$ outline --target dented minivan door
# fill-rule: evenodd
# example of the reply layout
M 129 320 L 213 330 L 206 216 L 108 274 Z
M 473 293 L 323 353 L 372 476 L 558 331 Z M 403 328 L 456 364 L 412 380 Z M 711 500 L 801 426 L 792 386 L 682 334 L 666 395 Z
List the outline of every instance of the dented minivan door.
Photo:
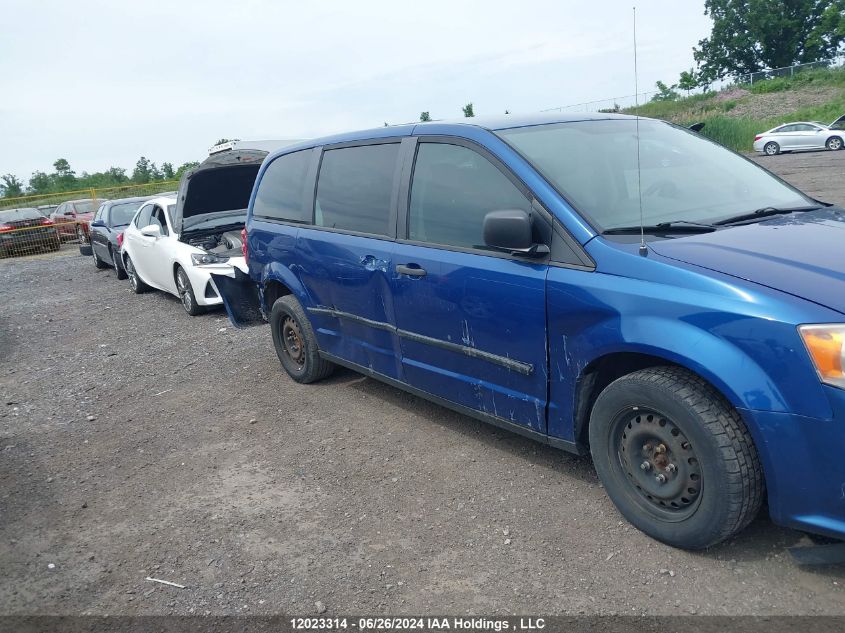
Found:
M 492 250 L 484 244 L 483 225 L 486 214 L 505 209 L 533 212 L 530 199 L 506 175 L 504 170 L 476 148 L 454 143 L 422 142 L 417 149 L 409 203 L 406 227 L 400 227 L 408 241 L 398 243 L 394 254 L 393 295 L 404 376 L 410 385 L 450 402 L 486 414 L 493 423 L 512 424 L 545 434 L 546 430 L 547 381 L 545 282 L 548 267 L 547 258 L 531 259 Z

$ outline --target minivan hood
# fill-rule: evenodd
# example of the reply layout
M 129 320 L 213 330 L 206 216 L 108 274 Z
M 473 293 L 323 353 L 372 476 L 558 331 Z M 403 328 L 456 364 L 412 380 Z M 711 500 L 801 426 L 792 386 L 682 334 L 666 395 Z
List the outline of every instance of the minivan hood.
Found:
M 175 233 L 181 234 L 192 226 L 204 222 L 213 215 L 225 215 L 229 212 L 236 216 L 238 211 L 245 215 L 252 189 L 261 164 L 267 155 L 267 151 L 257 150 L 232 150 L 210 156 L 197 167 L 185 173 L 181 179 L 177 196 L 176 208 L 172 218 Z
M 836 206 L 818 210 L 771 217 L 763 222 L 727 228 L 700 235 L 650 242 L 649 247 L 658 255 L 695 265 L 743 279 L 794 295 L 841 312 L 845 314 L 845 257 L 842 252 L 845 241 L 845 210 Z

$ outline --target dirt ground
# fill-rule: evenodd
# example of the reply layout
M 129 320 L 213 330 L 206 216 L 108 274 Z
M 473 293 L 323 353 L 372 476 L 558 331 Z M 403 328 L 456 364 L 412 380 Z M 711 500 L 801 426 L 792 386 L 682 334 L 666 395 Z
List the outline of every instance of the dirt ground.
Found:
M 220 311 L 195 318 L 186 317 L 176 299 L 156 292 L 136 297 L 112 270 L 96 271 L 91 261 L 68 246 L 60 254 L 0 261 L 0 608 L 4 614 L 304 614 L 471 614 L 845 614 L 845 567 L 798 568 L 784 548 L 810 542 L 806 536 L 774 526 L 764 514 L 739 537 L 701 554 L 676 550 L 653 541 L 625 523 L 604 494 L 590 462 L 487 426 L 345 370 L 311 387 L 295 384 L 282 373 L 266 327 L 235 331 Z M 760 162 L 815 194 L 845 204 L 845 151 L 764 158 Z M 144 580 L 147 575 L 185 585 L 184 590 Z

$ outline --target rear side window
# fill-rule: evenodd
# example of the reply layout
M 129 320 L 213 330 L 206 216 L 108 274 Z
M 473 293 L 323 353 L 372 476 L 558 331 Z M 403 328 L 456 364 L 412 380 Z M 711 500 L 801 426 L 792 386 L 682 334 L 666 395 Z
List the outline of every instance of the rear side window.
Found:
M 303 205 L 303 197 L 307 170 L 312 151 L 304 150 L 276 158 L 264 172 L 256 194 L 253 210 L 255 216 L 298 222 L 311 222 L 311 210 Z
M 491 211 L 519 209 L 531 212 L 530 202 L 502 172 L 481 154 L 462 146 L 434 143 L 420 143 L 415 164 L 411 193 L 408 236 L 412 240 L 458 247 L 487 249 L 483 239 L 483 222 L 485 215 Z
M 399 143 L 393 143 L 328 150 L 324 152 L 319 175 L 315 208 L 315 225 L 379 235 L 390 235 L 390 204 L 399 149 Z

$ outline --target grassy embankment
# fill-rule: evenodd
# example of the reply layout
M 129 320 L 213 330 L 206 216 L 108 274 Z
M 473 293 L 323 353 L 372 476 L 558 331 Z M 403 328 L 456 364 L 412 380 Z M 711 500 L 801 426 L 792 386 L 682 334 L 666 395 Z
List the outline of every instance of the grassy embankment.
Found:
M 622 112 L 668 120 L 681 125 L 688 125 L 702 120 L 706 123 L 703 134 L 737 151 L 751 151 L 754 135 L 788 121 L 818 121 L 828 124 L 845 113 L 845 68 L 810 70 L 798 73 L 793 77 L 776 78 L 743 85 L 735 85 L 718 92 L 698 94 L 672 101 L 651 102 L 636 108 L 627 108 Z

